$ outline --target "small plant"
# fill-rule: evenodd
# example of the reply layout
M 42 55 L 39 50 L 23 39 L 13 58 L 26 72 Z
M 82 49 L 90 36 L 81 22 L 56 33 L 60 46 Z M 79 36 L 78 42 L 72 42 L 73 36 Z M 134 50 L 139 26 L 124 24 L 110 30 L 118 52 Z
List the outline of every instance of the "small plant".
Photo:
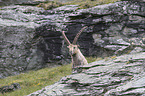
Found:
M 46 3 L 41 3 L 38 5 L 37 6 L 37 7 L 41 7 L 45 9 L 46 10 L 47 10 L 59 7 L 63 5 L 62 3 L 58 2 L 52 2 L 54 1 Z
M 132 62 L 128 61 L 127 60 L 126 64 L 130 64 Z
M 114 59 L 118 56 L 111 56 L 111 59 Z
M 89 64 L 90 63 L 96 61 L 102 60 L 104 58 L 99 57 L 101 58 L 93 57 L 86 57 L 86 58 Z

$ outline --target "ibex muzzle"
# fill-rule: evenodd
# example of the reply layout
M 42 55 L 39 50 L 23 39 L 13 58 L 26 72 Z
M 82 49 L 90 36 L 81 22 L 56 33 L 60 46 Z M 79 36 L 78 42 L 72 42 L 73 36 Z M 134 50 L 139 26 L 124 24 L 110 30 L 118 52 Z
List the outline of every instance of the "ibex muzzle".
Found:
M 71 54 L 72 62 L 72 68 L 73 72 L 76 71 L 78 72 L 79 66 L 82 65 L 88 64 L 87 60 L 85 58 L 78 47 L 78 45 L 76 45 L 76 43 L 80 35 L 83 31 L 86 27 L 87 28 L 87 27 L 88 26 L 84 27 L 80 30 L 74 39 L 72 45 L 66 36 L 63 30 L 62 35 L 68 46 L 67 46 L 69 50 L 70 56 Z

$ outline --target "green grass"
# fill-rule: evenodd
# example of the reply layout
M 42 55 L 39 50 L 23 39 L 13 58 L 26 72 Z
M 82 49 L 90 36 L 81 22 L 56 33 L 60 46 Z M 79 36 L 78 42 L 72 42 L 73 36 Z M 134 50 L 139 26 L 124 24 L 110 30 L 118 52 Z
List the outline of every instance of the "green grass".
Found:
M 63 3 L 59 2 L 59 0 L 55 0 L 52 2 L 50 1 L 46 3 L 42 3 L 38 5 L 38 7 L 42 7 L 47 10 L 48 9 L 50 9 L 58 7 L 65 5 L 77 5 L 80 7 L 77 9 L 82 9 L 89 8 L 95 6 L 104 4 L 113 3 L 117 1 L 121 1 L 119 0 L 74 0 L 69 2 Z
M 67 65 L 66 65 L 50 68 L 46 68 L 35 71 L 31 71 L 14 76 L 10 76 L 6 78 L 2 79 L 0 79 L 0 87 L 3 86 L 7 85 L 11 85 L 13 83 L 19 83 L 21 87 L 21 89 L 20 90 L 16 90 L 13 92 L 6 93 L 3 95 L 2 96 L 22 96 L 27 95 L 43 88 L 46 86 L 53 84 L 58 81 L 60 80 L 60 78 L 71 74 L 71 64 Z M 97 60 L 100 60 L 100 58 L 98 59 L 99 58 L 90 57 L 85 58 L 87 59 L 89 63 Z M 0 95 L 1 96 L 1 94 Z
M 79 8 L 89 8 L 95 6 L 104 4 L 113 3 L 117 1 L 121 1 L 119 0 L 74 0 L 71 2 L 64 3 L 67 5 L 70 4 L 70 5 L 74 4 L 72 5 L 79 5 Z
M 89 64 L 90 63 L 96 61 L 102 60 L 104 58 L 99 57 L 101 58 L 93 57 L 86 57 L 86 58 Z
M 4 94 L 3 96 L 22 96 L 27 95 L 38 90 L 39 90 L 44 87 L 52 84 L 58 81 L 60 78 L 65 76 L 71 74 L 71 65 L 69 65 L 71 64 L 67 65 L 51 68 L 47 68 L 41 69 L 37 71 L 32 71 L 15 76 L 11 76 L 4 79 L 0 79 L 0 86 L 11 85 L 9 84 L 15 83 L 19 83 L 21 87 L 21 89 L 20 90 L 16 90 L 16 91 Z

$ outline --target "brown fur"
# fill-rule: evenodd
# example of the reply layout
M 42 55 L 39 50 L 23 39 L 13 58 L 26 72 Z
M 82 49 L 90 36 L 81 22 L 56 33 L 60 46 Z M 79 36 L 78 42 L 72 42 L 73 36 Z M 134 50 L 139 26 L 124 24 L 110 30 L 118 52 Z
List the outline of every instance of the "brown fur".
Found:
M 62 33 L 63 37 L 68 45 L 67 47 L 68 47 L 70 55 L 71 55 L 72 61 L 72 66 L 73 72 L 76 71 L 78 72 L 79 66 L 83 65 L 88 64 L 88 63 L 84 56 L 81 52 L 79 48 L 78 49 L 78 45 L 74 44 L 71 44 L 68 39 L 65 35 L 63 31 Z M 82 29 L 76 36 L 78 37 L 74 39 L 75 41 L 75 43 L 78 38 L 80 34 L 86 27 L 82 28 Z

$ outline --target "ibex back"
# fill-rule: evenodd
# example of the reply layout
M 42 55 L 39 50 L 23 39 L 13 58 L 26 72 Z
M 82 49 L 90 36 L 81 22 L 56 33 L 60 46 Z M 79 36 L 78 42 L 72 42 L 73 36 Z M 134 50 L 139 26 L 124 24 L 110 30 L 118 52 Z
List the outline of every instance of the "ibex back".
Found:
M 72 45 L 66 36 L 63 30 L 62 35 L 68 46 L 67 46 L 69 50 L 69 54 L 71 55 L 72 61 L 72 68 L 73 72 L 76 71 L 78 72 L 78 69 L 80 65 L 83 65 L 88 64 L 87 60 L 85 58 L 78 47 L 78 45 L 76 45 L 76 43 L 80 35 L 83 31 L 85 28 L 87 28 L 87 27 L 83 27 L 80 31 L 76 36 L 74 39 Z

